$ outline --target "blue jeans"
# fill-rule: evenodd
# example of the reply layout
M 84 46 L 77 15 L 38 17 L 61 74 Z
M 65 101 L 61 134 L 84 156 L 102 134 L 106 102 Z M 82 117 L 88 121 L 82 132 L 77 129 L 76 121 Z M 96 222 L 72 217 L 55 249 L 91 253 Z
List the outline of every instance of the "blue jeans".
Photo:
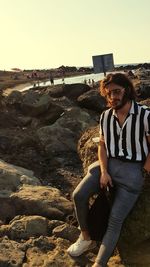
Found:
M 123 222 L 134 205 L 142 189 L 144 179 L 142 175 L 142 163 L 124 162 L 114 158 L 110 158 L 108 161 L 108 173 L 110 174 L 113 183 L 115 187 L 115 195 L 110 214 L 109 218 L 108 227 L 101 244 L 96 260 L 96 262 L 102 266 L 106 266 L 106 265 L 116 246 L 120 233 Z M 87 175 L 83 179 L 77 187 L 73 193 L 73 197 L 75 208 L 76 216 L 78 220 L 80 227 L 82 231 L 88 230 L 87 223 L 87 218 L 89 203 L 89 198 L 93 195 L 97 193 L 101 190 L 100 185 L 100 167 L 98 161 L 89 166 Z

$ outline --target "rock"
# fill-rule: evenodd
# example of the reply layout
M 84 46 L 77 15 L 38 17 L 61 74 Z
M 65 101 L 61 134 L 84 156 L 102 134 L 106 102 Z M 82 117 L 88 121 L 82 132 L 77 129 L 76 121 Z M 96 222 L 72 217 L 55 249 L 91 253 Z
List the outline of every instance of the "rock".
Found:
M 40 99 L 34 99 L 34 100 L 33 104 L 32 101 L 27 101 L 29 100 L 25 98 L 25 99 L 21 106 L 22 111 L 26 114 L 32 116 L 37 116 L 46 112 L 48 109 L 50 105 L 50 97 L 48 95 L 44 95 L 40 97 L 38 98 Z
M 23 263 L 25 255 L 25 253 L 22 249 L 20 244 L 12 240 L 10 240 L 6 238 L 0 238 L 0 266 L 5 267 L 9 266 L 12 267 L 21 267 Z
M 61 86 L 57 86 L 54 88 L 50 90 L 49 91 L 49 95 L 52 97 L 56 98 L 60 97 L 65 96 L 72 100 L 76 100 L 79 96 L 86 92 L 90 90 L 90 87 L 89 86 L 85 84 L 78 83 L 76 84 L 65 84 Z
M 136 70 L 134 74 L 138 77 L 138 79 L 142 80 L 143 79 L 147 79 L 150 75 L 150 70 L 147 69 L 147 70 L 144 68 L 140 68 Z
M 106 108 L 106 103 L 105 99 L 101 96 L 100 97 L 100 92 L 99 94 L 98 90 L 91 90 L 87 92 L 78 97 L 77 102 L 78 100 L 79 105 L 83 108 L 87 108 L 88 109 L 93 110 L 100 113 L 101 112 Z
M 71 150 L 72 151 L 76 151 L 76 141 L 74 135 L 74 134 L 70 129 L 63 127 L 65 128 L 59 127 L 61 126 L 57 123 L 50 126 L 46 126 L 41 128 L 37 131 L 37 135 L 39 140 L 47 154 L 54 155 L 55 155 L 58 153 L 62 153 L 65 151 L 67 152 Z
M 83 164 L 84 174 L 88 173 L 87 172 L 88 166 L 94 162 L 98 160 L 98 156 L 97 151 L 98 153 L 98 147 L 97 143 L 93 142 L 93 138 L 98 137 L 99 137 L 99 125 L 97 125 L 97 126 L 89 128 L 87 131 L 85 131 L 81 137 L 78 142 L 78 152 L 81 160 Z
M 22 93 L 16 90 L 12 91 L 9 95 L 8 94 L 7 101 L 9 104 L 17 106 L 18 104 L 18 106 L 22 103 L 23 99 L 23 97 Z
M 5 151 L 6 150 L 10 148 L 11 144 L 11 139 L 5 136 L 1 135 L 0 136 L 0 149 Z
M 21 188 L 18 192 L 11 194 L 11 200 L 16 210 L 16 214 L 33 215 L 38 215 L 51 219 L 56 219 L 60 220 L 64 218 L 64 216 L 71 213 L 73 209 L 73 206 L 71 202 L 63 197 L 61 193 L 58 189 L 52 187 L 44 186 L 28 186 L 26 185 Z
M 90 125 L 94 125 L 96 122 L 92 119 L 90 117 L 88 113 L 84 111 L 77 107 L 74 107 L 67 110 L 62 117 L 61 117 L 52 125 L 43 127 L 38 130 L 37 133 L 38 138 L 45 149 L 46 152 L 49 153 L 54 154 L 58 152 L 59 153 L 66 151 L 76 151 L 77 147 L 77 141 L 80 134 Z
M 145 99 L 150 98 L 150 85 L 148 84 L 143 84 L 140 86 L 140 90 L 141 94 L 140 96 Z
M 23 267 L 33 266 L 34 267 L 77 267 L 82 266 L 77 264 L 76 264 L 75 260 L 70 257 L 66 252 L 67 245 L 68 247 L 70 243 L 66 240 L 61 239 L 57 239 L 55 243 L 53 239 L 49 238 L 41 238 L 35 242 L 34 243 L 34 247 L 30 247 L 27 249 L 26 256 L 26 263 L 24 263 Z
M 48 233 L 48 221 L 46 218 L 39 216 L 16 216 L 9 224 L 9 234 L 10 238 L 14 240 L 19 239 L 28 239 L 31 237 L 38 237 L 42 235 L 47 235 Z
M 41 184 L 39 180 L 35 177 L 33 176 L 33 172 L 29 170 L 13 165 L 7 163 L 1 160 L 0 163 L 0 198 L 1 202 L 0 209 L 0 218 L 1 220 L 8 221 L 13 218 L 16 214 L 16 210 L 11 199 L 11 196 L 12 192 L 18 190 L 21 185 L 26 184 L 35 185 L 39 185 Z
M 40 181 L 35 177 L 33 175 L 33 171 L 17 166 L 9 164 L 1 160 L 0 161 L 0 191 L 3 190 L 16 191 L 19 186 L 23 185 L 23 183 L 35 185 L 40 185 Z
M 49 235 L 51 235 L 54 228 L 57 228 L 55 227 L 60 226 L 64 224 L 64 221 L 56 220 L 49 220 L 48 225 L 48 231 Z
M 149 107 L 150 109 L 150 98 L 142 101 L 139 102 L 143 105 L 145 105 Z
M 0 192 L 0 199 L 1 203 L 0 208 L 0 219 L 3 220 L 4 223 L 8 223 L 12 218 L 16 216 L 16 210 L 10 197 L 12 192 L 8 191 L 5 190 L 4 192 L 4 190 Z
M 3 135 L 3 130 L 6 129 L 7 129 L 7 131 L 13 127 L 17 128 L 16 127 L 18 126 L 17 111 L 15 111 L 12 107 L 10 108 L 9 106 L 10 110 L 8 112 L 7 108 L 4 112 L 3 109 L 0 114 L 0 123 L 1 131 L 1 135 Z
M 21 126 L 26 126 L 30 124 L 32 120 L 32 118 L 31 117 L 23 116 L 24 115 L 18 117 L 18 125 Z
M 3 223 L 5 222 L 3 222 L 0 227 L 0 237 L 5 237 L 6 235 L 8 239 L 9 233 L 10 227 L 8 227 L 10 226 Z
M 47 111 L 44 117 L 45 118 L 43 118 L 39 121 L 43 122 L 41 123 L 45 125 L 50 125 L 54 123 L 55 123 L 55 121 L 61 117 L 64 112 L 64 109 L 57 105 L 52 103 L 51 101 L 51 103 L 48 110 Z
M 76 106 L 76 103 L 70 99 L 69 99 L 65 96 L 61 96 L 63 97 L 56 98 L 52 98 L 52 103 L 59 105 L 59 107 L 63 108 L 63 110 L 67 110 L 69 108 L 73 108 L 71 107 Z
M 53 232 L 52 232 L 55 236 L 60 237 L 64 239 L 66 239 L 72 242 L 73 244 L 76 241 L 79 236 L 80 232 L 80 231 L 77 227 L 73 226 L 70 226 L 66 224 L 62 224 L 64 225 L 56 226 L 58 227 L 54 228 Z
M 71 107 L 73 108 L 68 108 L 65 112 L 63 116 L 58 120 L 57 119 L 57 124 L 61 126 L 61 127 L 65 127 L 64 126 L 74 132 L 74 134 L 78 139 L 81 134 L 82 133 L 91 126 L 93 126 L 97 124 L 94 119 L 90 116 L 90 112 L 89 114 L 88 111 L 83 110 L 78 107 Z

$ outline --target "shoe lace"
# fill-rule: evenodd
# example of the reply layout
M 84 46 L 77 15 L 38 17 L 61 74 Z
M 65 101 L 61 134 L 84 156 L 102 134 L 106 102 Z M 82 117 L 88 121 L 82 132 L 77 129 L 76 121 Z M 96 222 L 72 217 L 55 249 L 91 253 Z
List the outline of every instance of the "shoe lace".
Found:
M 81 244 L 83 240 L 80 238 L 79 238 L 76 243 L 78 245 L 80 245 Z

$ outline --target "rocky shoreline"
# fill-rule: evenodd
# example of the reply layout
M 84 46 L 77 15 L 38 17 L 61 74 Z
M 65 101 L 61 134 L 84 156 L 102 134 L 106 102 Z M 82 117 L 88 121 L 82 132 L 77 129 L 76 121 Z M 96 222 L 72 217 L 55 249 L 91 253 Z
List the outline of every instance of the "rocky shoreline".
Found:
M 79 233 L 74 215 L 71 195 L 73 190 L 82 178 L 89 164 L 96 159 L 97 151 L 97 145 L 91 140 L 98 135 L 99 114 L 107 107 L 104 99 L 100 96 L 98 87 L 92 88 L 85 84 L 73 84 L 35 88 L 24 92 L 14 91 L 7 95 L 3 92 L 1 96 L 0 133 L 0 196 L 1 200 L 0 213 L 0 266 L 47 267 L 51 266 L 56 267 L 91 267 L 99 247 L 77 258 L 72 258 L 66 253 L 66 249 L 77 237 Z M 121 256 L 116 252 L 109 262 L 108 267 L 125 267 L 129 266 L 150 267 L 150 253 L 149 249 L 150 231 L 150 188 L 149 177 L 145 177 L 146 181 L 143 193 L 137 205 L 137 209 L 130 216 L 125 225 L 118 248 Z M 139 69 L 133 78 L 138 94 L 137 100 L 142 101 L 150 107 L 150 78 L 148 69 Z M 134 240 L 132 246 L 130 239 Z

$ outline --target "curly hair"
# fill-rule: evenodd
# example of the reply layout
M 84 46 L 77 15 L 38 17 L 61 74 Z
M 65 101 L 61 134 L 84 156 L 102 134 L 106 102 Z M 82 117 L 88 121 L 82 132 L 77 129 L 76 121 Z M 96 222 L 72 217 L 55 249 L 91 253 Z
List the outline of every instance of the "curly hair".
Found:
M 128 99 L 133 100 L 135 99 L 136 95 L 134 87 L 132 83 L 128 77 L 125 74 L 121 73 L 116 73 L 112 74 L 113 73 L 109 74 L 100 82 L 100 94 L 104 97 L 106 97 L 106 90 L 105 90 L 108 84 L 113 83 L 117 85 L 121 86 L 125 88 L 126 96 Z

